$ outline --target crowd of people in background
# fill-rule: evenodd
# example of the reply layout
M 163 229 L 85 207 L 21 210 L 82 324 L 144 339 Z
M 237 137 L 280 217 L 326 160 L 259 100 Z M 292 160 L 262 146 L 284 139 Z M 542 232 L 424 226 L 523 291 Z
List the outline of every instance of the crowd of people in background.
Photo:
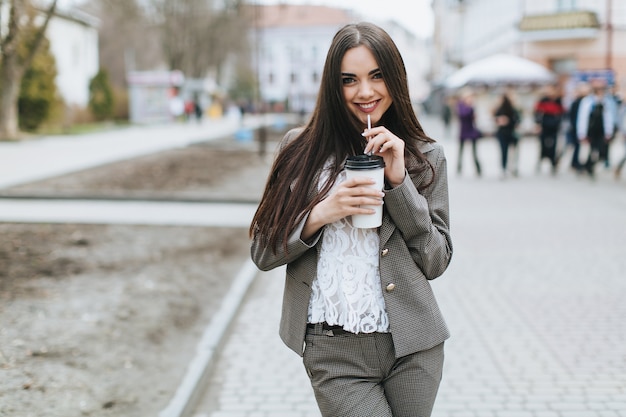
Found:
M 604 79 L 594 79 L 576 84 L 574 95 L 569 104 L 565 105 L 560 89 L 555 85 L 546 86 L 532 109 L 535 129 L 534 133 L 538 137 L 539 151 L 536 171 L 541 172 L 543 162 L 548 161 L 552 174 L 556 175 L 559 166 L 566 162 L 575 173 L 595 179 L 597 164 L 602 163 L 605 169 L 613 169 L 614 179 L 619 179 L 626 162 L 626 147 L 622 150 L 622 155 L 615 167 L 611 167 L 610 150 L 612 144 L 621 140 L 626 144 L 626 104 L 622 103 L 621 97 L 613 91 Z M 501 173 L 502 178 L 518 175 L 517 157 L 520 134 L 518 130 L 522 117 L 522 111 L 516 104 L 511 94 L 503 91 L 496 106 L 491 112 L 495 126 L 495 136 L 499 144 Z M 464 89 L 458 96 L 454 104 L 446 103 L 442 117 L 447 130 L 451 116 L 456 116 L 459 122 L 458 137 L 459 142 L 457 168 L 457 174 L 461 174 L 464 149 L 467 144 L 471 145 L 476 175 L 482 175 L 477 144 L 483 134 L 476 124 L 475 95 L 471 89 Z M 564 144 L 558 139 L 564 135 Z

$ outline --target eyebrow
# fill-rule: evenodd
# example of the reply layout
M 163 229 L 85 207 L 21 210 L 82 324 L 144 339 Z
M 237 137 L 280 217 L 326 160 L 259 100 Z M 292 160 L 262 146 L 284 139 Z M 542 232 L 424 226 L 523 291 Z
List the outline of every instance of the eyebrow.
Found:
M 368 75 L 372 75 L 378 72 L 380 72 L 380 71 L 379 67 L 368 72 Z M 341 73 L 342 76 L 347 76 L 356 77 L 356 74 L 350 73 Z

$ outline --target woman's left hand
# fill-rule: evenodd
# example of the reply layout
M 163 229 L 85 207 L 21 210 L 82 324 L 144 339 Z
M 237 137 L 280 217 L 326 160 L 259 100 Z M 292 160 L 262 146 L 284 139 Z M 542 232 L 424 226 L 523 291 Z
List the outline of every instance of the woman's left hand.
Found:
M 405 145 L 404 141 L 396 136 L 383 126 L 377 126 L 370 129 L 366 129 L 363 134 L 368 142 L 363 152 L 367 153 L 371 152 L 372 154 L 382 156 L 385 163 L 385 177 L 388 183 L 393 187 L 399 186 L 403 182 L 405 175 L 405 166 L 404 151 Z

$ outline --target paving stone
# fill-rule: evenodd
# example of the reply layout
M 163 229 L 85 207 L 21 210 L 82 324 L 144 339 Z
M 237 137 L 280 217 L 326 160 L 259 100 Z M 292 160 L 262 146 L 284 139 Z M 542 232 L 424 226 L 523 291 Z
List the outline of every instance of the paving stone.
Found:
M 535 138 L 525 138 L 520 146 L 520 178 L 498 179 L 499 157 L 494 139 L 482 139 L 478 149 L 486 171 L 481 179 L 466 173 L 459 176 L 450 168 L 451 226 L 455 253 L 448 272 L 431 283 L 453 336 L 447 342 L 443 379 L 432 417 L 620 417 L 626 415 L 626 359 L 623 336 L 626 332 L 625 280 L 626 262 L 623 251 L 626 246 L 626 187 L 612 180 L 609 174 L 600 172 L 595 182 L 576 176 L 563 167 L 556 177 L 535 171 L 537 144 Z M 285 404 L 267 412 L 274 417 L 280 412 L 294 412 L 290 416 L 319 417 L 311 389 L 299 357 L 283 346 L 277 334 L 282 294 L 282 270 L 260 274 L 226 343 L 209 387 L 213 395 L 207 395 L 198 411 L 213 417 L 223 417 L 219 386 L 235 386 L 259 403 L 258 410 L 272 408 L 276 398 L 284 398 Z M 443 138 L 449 167 L 456 167 L 456 140 Z M 423 122 L 434 137 L 437 130 L 429 119 Z

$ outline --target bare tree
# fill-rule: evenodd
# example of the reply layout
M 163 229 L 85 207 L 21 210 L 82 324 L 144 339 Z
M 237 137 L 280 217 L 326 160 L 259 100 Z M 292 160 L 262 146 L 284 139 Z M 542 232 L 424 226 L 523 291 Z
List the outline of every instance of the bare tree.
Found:
M 7 28 L 0 38 L 0 139 L 15 139 L 19 137 L 18 118 L 18 100 L 21 81 L 25 72 L 29 67 L 44 37 L 50 19 L 54 13 L 58 0 L 53 0 L 47 9 L 42 12 L 37 11 L 29 0 L 9 0 L 8 5 L 9 14 Z M 43 13 L 43 22 L 37 29 L 32 47 L 25 57 L 20 56 L 19 51 L 25 32 L 25 28 L 35 27 L 35 20 Z M 4 9 L 4 0 L 0 4 L 0 9 Z
M 211 70 L 217 72 L 230 54 L 237 53 L 246 49 L 248 23 L 243 12 L 244 4 L 243 0 L 221 0 L 218 5 L 214 0 L 150 0 L 151 15 L 155 25 L 159 28 L 160 37 L 164 55 L 169 69 L 179 69 L 187 76 L 194 78 L 204 77 Z
M 112 84 L 119 88 L 125 88 L 127 72 L 133 70 L 148 70 L 153 69 L 163 64 L 163 58 L 158 33 L 146 17 L 146 12 L 138 0 L 91 0 L 80 7 L 100 19 L 99 32 L 99 59 L 101 66 L 106 69 Z
M 180 70 L 189 78 L 204 78 L 208 72 L 218 75 L 224 63 L 231 54 L 246 53 L 249 21 L 244 14 L 244 0 L 90 0 L 84 10 L 97 16 L 101 21 L 99 33 L 100 43 L 100 63 L 107 71 L 113 84 L 120 87 L 125 85 L 126 74 L 128 70 L 149 70 L 161 67 Z

